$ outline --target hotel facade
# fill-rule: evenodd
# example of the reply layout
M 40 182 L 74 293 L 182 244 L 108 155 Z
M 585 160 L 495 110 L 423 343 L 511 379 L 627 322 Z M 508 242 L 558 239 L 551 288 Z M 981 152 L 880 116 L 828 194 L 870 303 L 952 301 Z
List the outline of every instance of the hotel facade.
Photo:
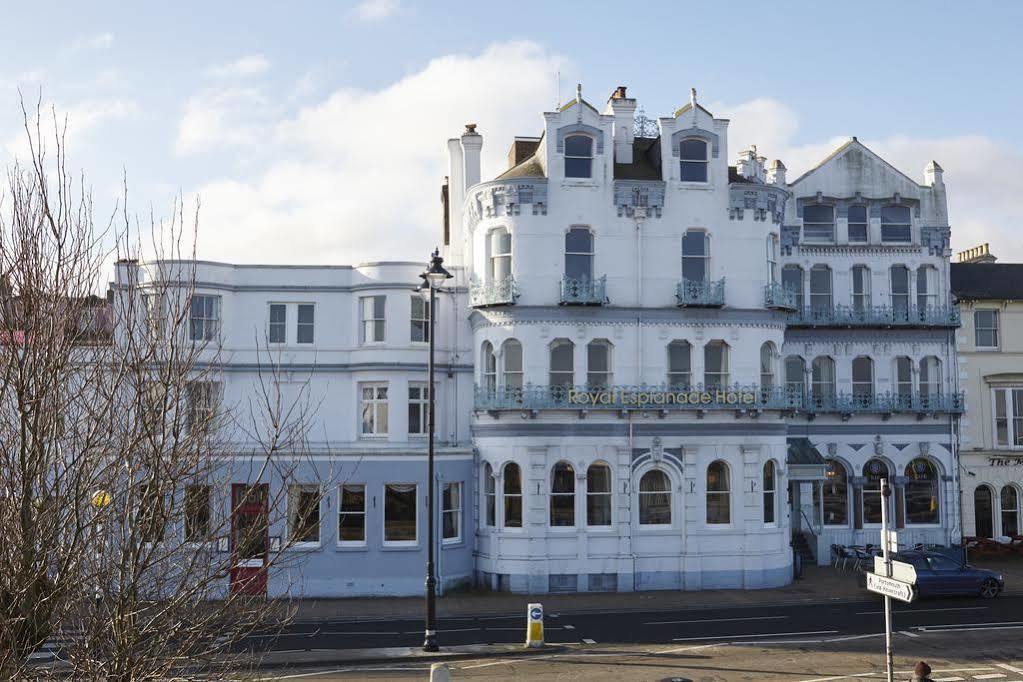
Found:
M 482 136 L 473 125 L 448 143 L 450 170 L 443 188 L 445 266 L 454 274 L 436 312 L 438 472 L 436 492 L 440 583 L 526 593 L 772 587 L 792 581 L 795 546 L 808 560 L 829 563 L 831 545 L 878 542 L 882 477 L 892 481 L 891 515 L 904 543 L 956 544 L 961 536 L 956 446 L 962 405 L 954 345 L 959 318 L 949 292 L 949 229 L 942 169 L 932 161 L 918 183 L 853 139 L 792 182 L 780 160 L 768 161 L 751 147 L 729 165 L 728 120 L 717 118 L 696 100 L 659 119 L 646 118 L 621 86 L 599 111 L 581 96 L 542 116 L 538 136 L 513 139 L 506 168 L 482 175 Z M 277 338 L 284 366 L 308 374 L 320 402 L 314 465 L 343 473 L 331 489 L 318 489 L 317 536 L 293 550 L 304 552 L 300 580 L 270 582 L 269 593 L 291 590 L 310 596 L 417 594 L 422 591 L 425 548 L 425 308 L 413 292 L 423 265 L 389 262 L 348 267 L 238 266 L 200 262 L 198 296 L 208 297 L 224 338 L 224 394 L 241 400 L 256 371 L 254 337 Z

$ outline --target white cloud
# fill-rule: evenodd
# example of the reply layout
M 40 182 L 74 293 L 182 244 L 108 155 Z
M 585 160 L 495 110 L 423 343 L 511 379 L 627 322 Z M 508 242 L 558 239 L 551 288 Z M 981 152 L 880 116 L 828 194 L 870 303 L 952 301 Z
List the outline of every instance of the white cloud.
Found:
M 494 44 L 479 55 L 449 55 L 432 60 L 424 68 L 378 90 L 342 89 L 277 125 L 272 141 L 259 135 L 260 144 L 276 143 L 275 158 L 252 179 L 222 178 L 197 188 L 203 205 L 199 242 L 201 257 L 243 262 L 354 263 L 365 260 L 422 259 L 441 237 L 439 186 L 447 170 L 446 140 L 461 133 L 466 122 L 475 121 L 484 137 L 484 177 L 494 175 L 503 167 L 508 145 L 515 134 L 536 134 L 542 127 L 541 111 L 550 104 L 550 74 L 568 69 L 563 59 L 527 42 Z M 193 148 L 209 136 L 191 132 L 184 146 Z M 224 119 L 205 118 L 206 130 L 224 129 Z
M 270 68 L 270 61 L 264 56 L 260 54 L 244 55 L 233 62 L 211 66 L 205 72 L 207 76 L 218 78 L 242 78 L 262 74 Z
M 941 138 L 924 138 L 907 135 L 895 135 L 861 142 L 917 182 L 923 182 L 923 169 L 929 161 L 936 160 L 943 168 L 949 207 L 953 250 L 960 250 L 985 242 L 990 242 L 992 251 L 1003 261 L 1023 261 L 1023 240 L 1019 239 L 1016 226 L 1023 222 L 1023 207 L 1016 198 L 1023 195 L 1023 175 L 1002 170 L 1023 167 L 1023 152 L 981 134 L 966 134 L 958 136 Z M 715 115 L 730 118 L 729 153 L 732 158 L 751 144 L 757 144 L 759 153 L 771 159 L 780 157 L 788 168 L 788 180 L 793 180 L 814 166 L 850 137 L 841 136 L 817 142 L 796 142 L 798 118 L 794 111 L 776 100 L 761 98 L 736 105 L 712 104 L 707 106 Z
M 224 89 L 203 91 L 189 98 L 185 105 L 185 110 L 179 124 L 176 146 L 177 154 L 189 154 L 218 148 L 241 147 L 255 144 L 266 131 L 264 126 L 253 119 L 266 106 L 266 100 L 259 90 L 252 88 L 228 88 Z
M 397 13 L 400 8 L 399 0 L 364 0 L 354 7 L 355 14 L 360 20 L 367 21 L 377 21 L 385 19 Z
M 132 100 L 116 98 L 108 100 L 84 100 L 68 105 L 61 105 L 43 101 L 39 108 L 44 138 L 48 135 L 47 130 L 52 131 L 54 111 L 57 118 L 56 122 L 59 127 L 65 130 L 64 141 L 68 149 L 81 142 L 84 137 L 95 129 L 109 122 L 129 118 L 137 114 L 139 110 L 137 103 Z M 28 157 L 29 149 L 24 130 L 19 130 L 4 145 L 9 155 L 23 160 Z M 31 115 L 35 103 L 31 101 L 26 101 L 26 107 Z M 43 144 L 50 144 L 50 139 L 44 139 Z
M 72 42 L 72 49 L 103 49 L 108 48 L 113 45 L 114 38 L 113 34 L 109 32 L 105 32 L 96 35 L 80 37 Z

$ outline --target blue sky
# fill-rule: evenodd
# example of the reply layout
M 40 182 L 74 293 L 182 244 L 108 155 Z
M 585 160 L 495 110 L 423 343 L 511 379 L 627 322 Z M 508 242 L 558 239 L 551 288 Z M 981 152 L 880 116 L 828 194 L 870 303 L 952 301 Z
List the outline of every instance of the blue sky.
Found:
M 538 132 L 541 112 L 555 105 L 555 73 L 560 71 L 565 99 L 581 80 L 586 98 L 601 106 L 614 86 L 624 83 L 650 116 L 665 115 L 687 100 L 690 86 L 716 115 L 731 117 L 730 154 L 753 141 L 768 158 L 782 157 L 794 177 L 846 137 L 854 134 L 917 180 L 926 161 L 936 158 L 946 170 L 955 249 L 987 240 L 1002 260 L 1023 260 L 1023 244 L 1016 227 L 1023 219 L 1023 134 L 1017 122 L 1023 103 L 1015 34 L 1023 19 L 1023 4 L 908 2 L 641 3 L 557 2 L 476 3 L 409 0 L 369 0 L 361 2 L 138 3 L 10 3 L 3 9 L 7 31 L 0 46 L 0 156 L 6 162 L 20 150 L 17 87 L 33 98 L 39 93 L 70 121 L 72 163 L 86 170 L 100 207 L 112 205 L 121 172 L 127 172 L 134 210 L 164 212 L 176 190 L 201 201 L 200 257 L 245 262 L 283 261 L 345 263 L 387 258 L 422 258 L 438 235 L 437 187 L 446 169 L 444 141 L 472 119 L 485 136 L 485 175 L 497 172 L 512 135 Z

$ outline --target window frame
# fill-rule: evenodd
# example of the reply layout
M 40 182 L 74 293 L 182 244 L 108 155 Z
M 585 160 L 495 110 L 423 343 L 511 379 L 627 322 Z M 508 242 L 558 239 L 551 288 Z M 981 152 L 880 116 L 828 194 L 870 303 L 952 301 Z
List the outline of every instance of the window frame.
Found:
M 637 526 L 644 530 L 650 530 L 669 529 L 673 527 L 675 517 L 674 510 L 673 480 L 670 474 L 664 469 L 654 465 L 642 473 L 636 483 L 637 504 Z M 668 521 L 663 523 L 644 522 L 644 500 L 659 495 L 667 495 L 667 507 Z M 653 473 L 660 474 L 666 483 L 666 487 L 662 490 L 643 490 L 643 480 Z
M 550 481 L 548 487 L 549 497 L 548 508 L 548 528 L 556 532 L 575 530 L 577 526 L 576 499 L 577 488 L 575 470 L 574 466 L 566 460 L 559 460 L 549 469 L 550 475 Z M 570 524 L 555 523 L 555 498 L 568 498 L 571 504 L 565 505 L 565 509 L 571 512 Z M 568 492 L 561 491 L 556 493 L 555 486 L 559 467 L 567 471 L 568 479 L 572 489 Z
M 288 313 L 286 303 L 272 301 L 268 303 L 267 337 L 268 339 L 268 344 L 276 346 L 286 346 L 288 342 L 288 327 L 287 323 Z M 283 318 L 279 320 L 274 319 L 275 308 L 283 312 Z M 280 340 L 274 340 L 274 336 L 275 328 L 282 333 Z
M 873 360 L 870 356 L 861 355 L 853 358 L 851 362 L 851 380 L 852 398 L 857 404 L 866 405 L 871 405 L 876 394 L 876 379 L 875 364 Z M 857 380 L 857 368 L 859 362 L 859 368 L 866 367 L 869 374 L 869 379 L 865 380 L 861 378 Z
M 487 241 L 486 247 L 487 259 L 486 273 L 488 282 L 492 283 L 499 282 L 512 275 L 513 257 L 512 233 L 506 226 L 498 226 L 491 229 L 486 233 Z M 495 238 L 501 235 L 506 237 L 507 251 L 503 249 L 504 240 L 496 241 L 501 250 L 495 250 Z M 504 262 L 504 266 L 507 270 L 507 274 L 500 277 L 497 276 L 499 262 Z
M 881 207 L 880 212 L 881 244 L 912 244 L 912 207 L 896 204 L 889 204 Z M 894 208 L 905 210 L 907 222 L 894 222 L 885 215 L 886 210 Z M 902 235 L 904 230 L 905 238 L 895 238 L 890 232 L 897 228 L 899 229 L 898 235 Z
M 822 525 L 837 528 L 849 528 L 851 521 L 851 510 L 853 506 L 850 502 L 850 482 L 849 469 L 844 462 L 835 458 L 824 459 L 827 466 L 825 480 L 821 482 L 821 513 Z M 837 499 L 842 498 L 842 512 L 844 516 L 844 520 L 840 522 L 829 522 L 827 515 L 827 509 L 826 500 L 829 496 Z M 834 487 L 839 483 L 828 480 L 828 471 L 840 471 L 843 490 L 841 494 L 836 491 L 829 493 L 825 492 L 824 486 L 830 483 Z
M 911 271 L 909 267 L 904 264 L 898 263 L 889 266 L 889 283 L 890 299 L 892 311 L 898 321 L 904 318 L 908 319 L 910 304 L 912 300 L 911 281 Z M 905 273 L 905 292 L 900 291 L 896 293 L 896 272 L 901 274 Z
M 511 529 L 514 531 L 521 531 L 524 526 L 523 520 L 524 512 L 523 508 L 524 504 L 524 498 L 522 482 L 522 467 L 516 462 L 511 461 L 504 464 L 502 471 L 502 490 L 501 495 L 502 505 L 500 517 L 501 525 L 501 529 Z M 518 500 L 517 510 L 518 512 L 518 521 L 517 525 L 509 525 L 509 509 L 511 508 L 508 504 L 509 497 Z M 508 491 L 510 478 L 507 473 L 512 466 L 517 472 L 518 493 Z
M 203 343 L 220 340 L 222 321 L 222 296 L 217 294 L 194 293 L 189 296 L 189 340 L 194 343 Z M 197 298 L 204 300 L 202 315 L 196 318 L 194 307 Z M 197 333 L 196 325 L 197 321 L 201 322 L 201 333 Z M 205 301 L 211 304 L 208 311 Z
M 428 382 L 413 381 L 409 381 L 407 386 L 408 400 L 408 417 L 406 427 L 407 435 L 411 438 L 420 438 L 428 436 L 429 428 L 429 387 Z M 420 431 L 413 431 L 412 427 L 413 405 L 419 412 L 419 417 Z M 414 399 L 412 393 L 415 389 L 419 391 L 419 396 Z
M 492 342 L 485 340 L 481 346 L 480 371 L 481 369 L 481 384 L 484 390 L 492 393 L 497 391 L 497 357 Z
M 667 352 L 667 383 L 669 387 L 680 387 L 688 389 L 692 386 L 693 365 L 692 360 L 693 348 L 693 344 L 685 339 L 676 339 L 669 342 L 666 348 Z M 672 358 L 672 348 L 685 349 L 686 365 L 686 371 L 679 371 L 675 370 Z M 673 375 L 677 375 L 686 377 L 685 383 L 677 382 L 672 380 Z
M 904 471 L 907 481 L 903 487 L 903 503 L 904 521 L 906 526 L 921 527 L 937 527 L 941 525 L 942 515 L 941 473 L 937 464 L 926 457 L 915 457 L 907 464 Z M 936 503 L 934 514 L 934 521 L 919 522 L 911 521 L 909 508 L 910 502 L 909 489 L 911 485 L 924 483 L 930 485 L 933 489 L 933 498 Z M 910 472 L 917 461 L 921 461 L 931 468 L 935 478 L 929 481 L 924 481 L 910 478 Z
M 360 345 L 378 345 L 386 343 L 387 332 L 386 325 L 387 296 L 382 294 L 371 295 L 359 297 Z M 374 329 L 371 339 L 368 333 L 370 328 Z M 382 302 L 378 312 L 377 305 L 378 301 Z M 367 311 L 367 304 L 371 304 L 371 309 Z M 377 338 L 378 329 L 381 337 Z
M 322 538 L 322 512 L 321 508 L 323 497 L 319 486 L 315 484 L 299 483 L 288 484 L 287 491 L 287 513 L 286 530 L 289 547 L 297 549 L 321 547 Z M 307 522 L 303 518 L 303 524 L 301 528 L 294 525 L 296 519 L 304 508 L 301 502 L 303 493 L 312 493 L 315 498 L 315 510 L 310 506 L 310 510 L 315 512 L 315 522 L 311 526 L 315 525 L 315 540 L 296 538 L 296 531 L 304 529 Z M 298 509 L 294 508 L 297 503 Z
M 863 466 L 863 473 L 864 485 L 859 488 L 860 498 L 861 528 L 879 528 L 881 524 L 880 506 L 885 504 L 885 500 L 881 492 L 880 479 L 886 478 L 891 485 L 892 472 L 891 467 L 884 459 L 875 456 L 867 460 Z M 877 475 L 878 485 L 876 489 L 867 487 L 871 478 L 867 468 L 870 463 L 875 461 L 880 462 L 884 470 Z M 879 501 L 877 522 L 868 521 L 867 494 L 871 497 L 877 496 Z
M 575 373 L 575 343 L 568 338 L 560 337 L 551 341 L 548 347 L 548 377 L 549 385 L 552 389 L 555 387 L 562 387 L 570 388 L 574 387 Z M 554 354 L 556 350 L 563 347 L 568 347 L 571 361 L 571 370 L 554 370 Z M 555 381 L 555 374 L 560 375 L 568 375 L 569 382 L 559 381 Z
M 851 294 L 850 299 L 853 310 L 859 312 L 864 312 L 870 309 L 872 304 L 871 279 L 871 270 L 866 264 L 854 264 L 850 270 L 850 290 Z M 859 291 L 857 287 L 857 275 L 859 275 Z
M 382 509 L 383 522 L 381 528 L 382 546 L 386 548 L 413 548 L 418 547 L 419 543 L 420 516 L 419 505 L 418 484 L 414 482 L 383 482 Z M 412 517 L 414 540 L 391 540 L 387 539 L 388 529 L 387 502 L 388 489 L 397 486 L 411 486 L 413 496 Z M 397 494 L 406 493 L 410 491 L 396 491 Z
M 586 134 L 577 132 L 565 136 L 563 143 L 563 171 L 565 179 L 570 180 L 593 180 L 594 163 L 596 156 L 595 150 L 596 142 L 593 136 Z M 588 144 L 588 155 L 569 154 L 569 141 L 577 138 L 587 140 Z M 584 161 L 588 162 L 586 175 L 575 175 L 569 173 L 570 161 Z
M 803 204 L 802 241 L 806 243 L 821 244 L 835 243 L 836 229 L 836 217 L 837 213 L 835 205 L 824 203 Z M 811 221 L 806 218 L 807 209 L 830 209 L 830 221 L 815 220 Z M 824 238 L 824 227 L 827 226 L 828 237 Z
M 704 345 L 704 389 L 708 391 L 713 390 L 727 390 L 729 385 L 730 371 L 730 348 L 728 343 L 721 339 L 713 339 Z M 721 347 L 721 364 L 718 372 L 712 372 L 708 369 L 710 365 L 707 361 L 707 354 L 711 349 L 716 347 Z M 717 375 L 719 383 L 711 383 L 711 375 Z
M 182 508 L 183 513 L 182 530 L 182 538 L 184 543 L 193 546 L 207 544 L 213 541 L 212 533 L 213 519 L 213 494 L 211 485 L 201 483 L 187 484 L 183 489 Z M 205 511 L 204 529 L 202 529 L 198 536 L 190 532 L 194 514 L 191 506 L 192 498 L 189 491 L 201 490 L 205 499 L 203 507 Z
M 773 459 L 767 459 L 762 468 L 762 480 L 761 484 L 762 494 L 762 521 L 766 527 L 773 527 L 777 526 L 778 518 L 777 501 L 778 473 L 778 467 Z M 768 472 L 769 468 L 771 473 L 770 477 L 768 477 Z M 768 511 L 770 511 L 770 519 L 768 519 Z M 770 487 L 767 486 L 770 480 Z
M 614 511 L 613 498 L 614 488 L 611 467 L 606 461 L 595 461 L 587 467 L 586 478 L 586 528 L 603 529 L 611 529 L 614 525 L 613 521 Z M 596 469 L 602 469 L 606 472 L 607 490 L 599 491 L 592 490 L 590 472 Z M 606 504 L 607 523 L 596 523 L 591 520 L 591 501 L 600 502 L 602 509 Z
M 586 369 L 587 387 L 592 388 L 606 388 L 613 385 L 613 353 L 614 347 L 610 340 L 603 338 L 590 340 L 587 344 L 586 351 L 587 368 Z M 594 370 L 592 366 L 593 358 L 591 354 L 599 349 L 603 349 L 603 359 L 605 363 L 605 370 Z M 600 375 L 605 379 L 602 383 L 594 383 L 592 379 Z
M 513 338 L 509 338 L 502 343 L 500 364 L 501 368 L 501 384 L 504 388 L 509 389 L 521 390 L 524 385 L 523 348 L 521 342 L 517 339 Z M 517 347 L 518 369 L 509 369 L 508 363 L 513 354 L 511 350 Z
M 445 481 L 442 486 L 441 493 L 441 539 L 442 545 L 454 545 L 462 543 L 464 539 L 464 486 L 462 481 Z M 445 536 L 448 530 L 446 522 L 448 516 L 452 516 L 457 530 L 456 534 L 450 537 Z M 456 492 L 457 504 L 453 506 L 448 506 L 452 499 L 451 490 Z
M 980 351 L 996 351 L 1000 350 L 1000 310 L 992 308 L 978 308 L 973 311 L 974 337 L 974 349 Z M 983 330 L 986 332 L 993 332 L 994 338 L 994 345 L 981 345 L 979 342 L 979 332 Z M 994 326 L 986 326 L 982 327 L 978 325 L 978 313 L 991 313 Z
M 802 310 L 805 304 L 806 271 L 799 264 L 786 264 L 781 269 L 781 284 L 784 290 L 792 292 L 796 297 L 796 306 L 797 310 Z M 798 287 L 793 287 L 786 283 L 786 279 L 793 279 L 791 276 L 786 278 L 786 273 L 794 273 L 798 274 Z
M 776 360 L 778 355 L 774 344 L 770 341 L 765 341 L 760 348 L 760 386 L 761 391 L 773 389 L 777 383 Z
M 1007 483 L 998 491 L 999 521 L 999 534 L 1002 536 L 1013 536 L 1021 534 L 1020 523 L 1020 496 L 1021 498 L 1019 487 L 1013 483 Z M 1007 490 L 1012 492 L 1015 502 L 1015 506 L 1011 509 L 1006 509 L 1004 502 L 1004 495 Z M 1006 514 L 1011 514 L 1014 518 L 1015 532 L 1010 535 L 1006 530 Z
M 1023 450 L 1023 416 L 1016 416 L 1016 396 L 1019 395 L 1019 406 L 1018 411 L 1023 415 L 1023 385 L 991 386 L 991 413 L 992 441 L 993 449 L 1000 450 L 1016 451 Z M 1005 420 L 1005 429 L 1006 439 L 1004 444 L 999 441 L 998 422 Z M 1004 417 L 999 417 L 999 395 L 1003 396 L 1002 403 Z
M 573 225 L 565 232 L 564 243 L 564 274 L 566 278 L 580 280 L 593 281 L 594 277 L 595 255 L 595 236 L 592 229 L 583 225 Z M 571 236 L 575 233 L 586 233 L 589 243 L 588 250 L 583 251 L 569 250 Z M 579 274 L 570 273 L 569 262 L 575 260 L 587 262 L 587 267 Z
M 496 481 L 493 471 L 493 467 L 489 462 L 485 462 L 482 473 L 483 483 L 481 487 L 481 491 L 483 499 L 482 512 L 482 525 L 486 528 L 497 528 L 497 506 Z
M 431 329 L 430 318 L 430 306 L 429 301 L 424 299 L 420 294 L 410 294 L 410 342 L 418 344 L 428 344 Z M 418 329 L 422 338 L 416 338 Z M 417 305 L 419 309 L 417 312 Z
M 853 204 L 848 206 L 847 211 L 847 239 L 850 244 L 865 244 L 869 243 L 869 211 L 867 205 L 863 204 Z M 863 220 L 853 221 L 851 213 L 853 209 L 863 209 Z M 853 231 L 854 225 L 857 229 L 857 233 L 862 227 L 862 239 L 857 238 L 853 239 Z
M 389 406 L 390 393 L 389 388 L 389 382 L 359 382 L 357 386 L 359 401 L 359 439 L 387 439 L 390 431 Z M 373 390 L 373 395 L 368 402 L 373 406 L 373 423 L 375 427 L 380 421 L 379 405 L 383 407 L 386 430 L 368 432 L 364 431 L 365 421 L 365 410 L 367 403 L 364 390 L 368 388 Z M 384 389 L 384 395 L 380 398 L 377 389 Z
M 707 465 L 704 478 L 705 490 L 705 525 L 710 526 L 732 526 L 731 491 L 731 483 L 730 468 L 726 460 L 716 459 Z M 712 496 L 721 496 L 725 503 L 719 509 L 724 509 L 727 515 L 725 520 L 711 520 L 711 504 Z M 724 490 L 711 490 L 710 474 L 712 468 L 716 465 L 721 465 L 724 476 Z
M 295 303 L 296 316 L 296 324 L 295 328 L 296 332 L 295 340 L 295 344 L 303 346 L 314 345 L 316 336 L 315 334 L 316 304 L 311 302 Z M 304 308 L 312 310 L 312 321 L 302 322 L 302 312 Z M 306 341 L 302 341 L 302 333 L 304 326 L 310 330 L 311 337 Z
M 818 311 L 827 311 L 833 309 L 834 305 L 834 275 L 831 267 L 826 264 L 815 264 L 810 268 L 809 285 L 809 306 L 811 310 Z M 815 292 L 814 285 L 814 273 L 827 273 L 827 292 Z M 822 304 L 817 300 L 826 297 L 826 301 Z
M 337 546 L 344 548 L 350 547 L 363 548 L 367 546 L 368 531 L 367 524 L 367 511 L 368 487 L 366 483 L 350 482 L 338 484 L 338 500 L 337 509 L 338 521 L 336 541 Z M 341 530 L 346 517 L 356 517 L 361 519 L 362 540 L 349 540 L 343 539 Z M 361 489 L 362 499 L 362 505 L 361 510 L 346 510 L 344 504 L 344 488 Z
M 706 229 L 688 229 L 681 237 L 681 271 L 682 279 L 686 281 L 703 282 L 710 282 L 711 270 L 711 250 L 710 235 Z M 687 239 L 691 235 L 702 235 L 702 253 L 691 253 L 686 251 Z M 687 263 L 694 268 L 698 262 L 703 271 L 703 278 L 697 278 L 687 277 Z
M 679 139 L 679 183 L 705 185 L 710 183 L 710 146 L 706 140 L 700 137 L 691 136 Z M 687 142 L 697 142 L 703 146 L 703 157 L 688 156 Z M 702 169 L 702 179 L 687 179 L 685 170 L 687 167 L 691 169 L 698 168 Z
M 836 362 L 831 356 L 825 355 L 821 355 L 813 358 L 811 362 L 811 386 L 810 393 L 815 400 L 826 399 L 835 400 L 837 392 Z M 830 381 L 823 381 L 824 369 L 830 370 Z M 824 361 L 819 365 L 822 378 L 819 382 L 816 377 L 818 365 L 818 360 Z M 827 387 L 828 391 L 818 391 L 818 386 Z

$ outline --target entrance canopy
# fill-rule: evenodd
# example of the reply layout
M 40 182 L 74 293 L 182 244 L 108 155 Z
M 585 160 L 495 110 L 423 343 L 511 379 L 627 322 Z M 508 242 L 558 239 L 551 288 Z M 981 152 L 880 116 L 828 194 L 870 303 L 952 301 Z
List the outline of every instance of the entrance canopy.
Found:
M 789 480 L 816 481 L 825 480 L 827 465 L 820 453 L 807 438 L 787 438 L 787 454 L 786 461 Z

